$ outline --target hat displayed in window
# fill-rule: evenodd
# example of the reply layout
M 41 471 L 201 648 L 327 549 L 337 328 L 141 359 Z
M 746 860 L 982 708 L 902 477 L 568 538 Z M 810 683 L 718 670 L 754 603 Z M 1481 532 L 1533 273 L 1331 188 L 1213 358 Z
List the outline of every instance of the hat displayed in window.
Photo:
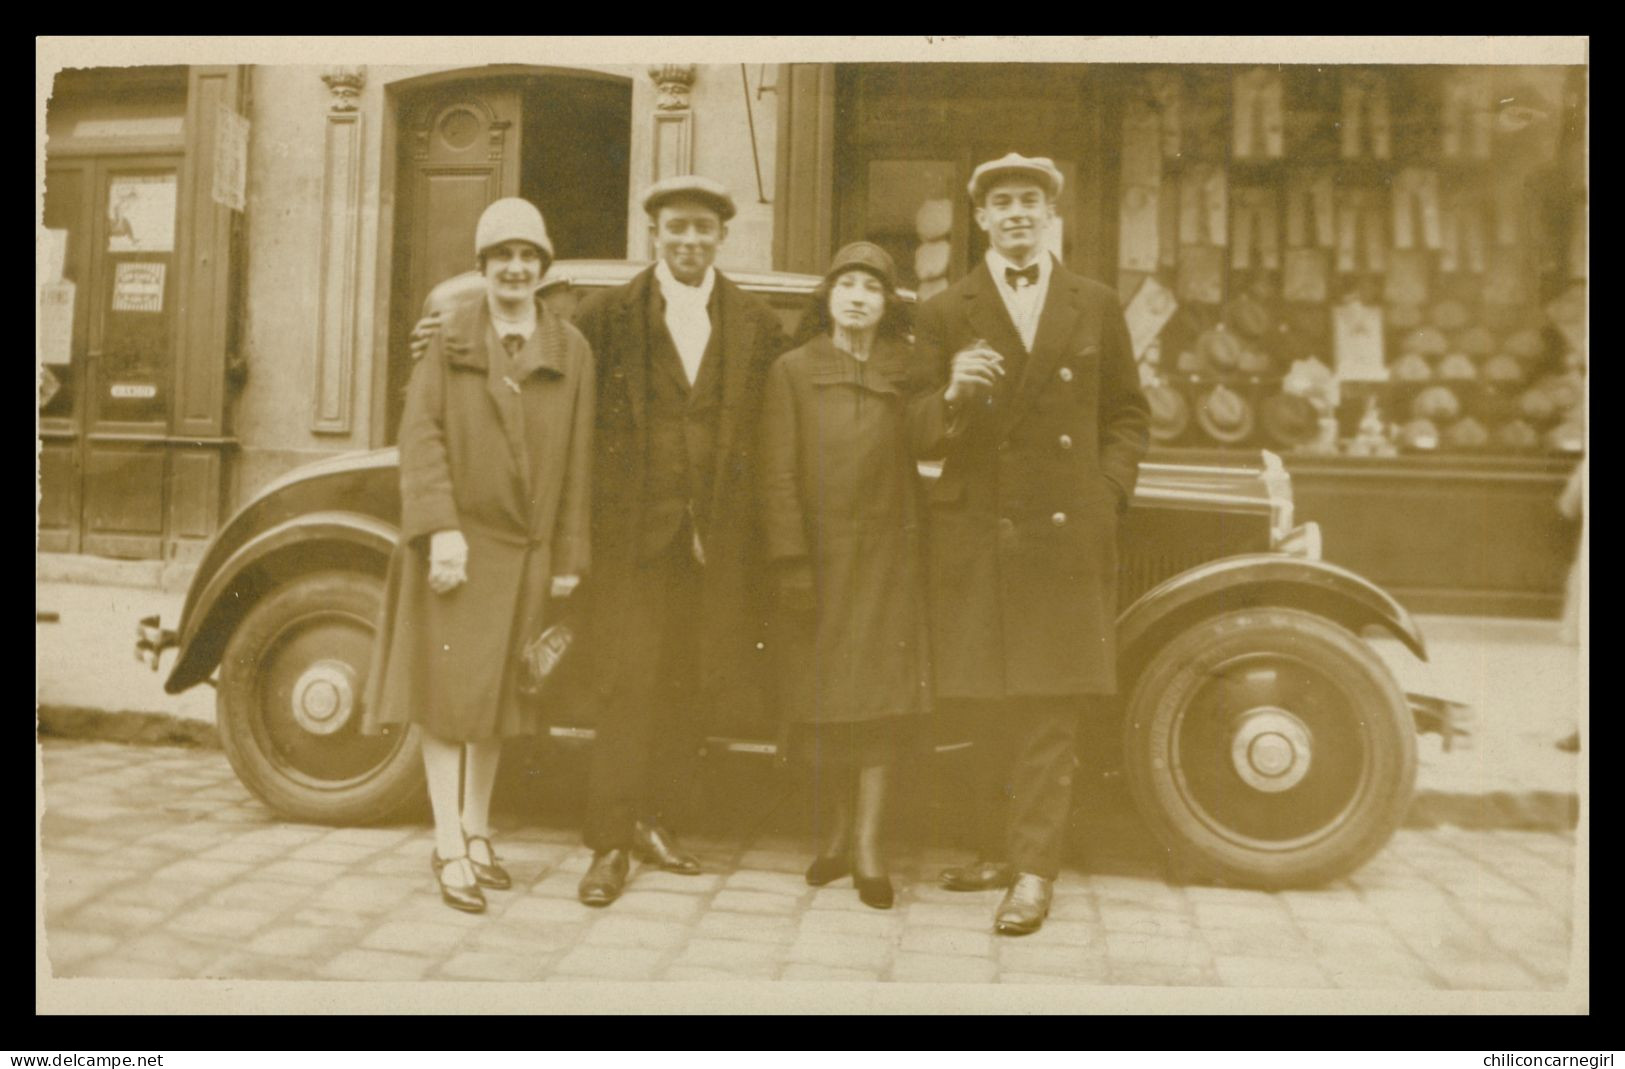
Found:
M 715 210 L 724 223 L 736 216 L 737 209 L 729 191 L 718 181 L 699 175 L 670 176 L 649 186 L 642 196 L 642 206 L 651 219 L 655 217 L 660 207 L 673 200 L 684 199 L 699 201 Z
M 1404 425 L 1400 433 L 1401 442 L 1408 448 L 1419 450 L 1435 450 L 1439 443 L 1439 432 L 1437 427 L 1432 421 L 1425 419 L 1414 419 Z
M 1221 383 L 1208 392 L 1198 403 L 1196 414 L 1197 424 L 1214 440 L 1226 444 L 1238 443 L 1250 437 L 1255 427 L 1255 414 L 1247 399 Z
M 1153 441 L 1166 442 L 1179 438 L 1188 428 L 1191 414 L 1189 405 L 1182 391 L 1165 384 L 1152 384 L 1143 389 L 1150 411 L 1150 434 Z
M 1391 372 L 1394 378 L 1400 381 L 1421 382 L 1430 380 L 1433 376 L 1433 369 L 1426 359 L 1420 353 L 1412 352 L 1404 355 L 1392 365 Z
M 1401 343 L 1401 351 L 1417 353 L 1432 357 L 1442 356 L 1449 350 L 1449 342 L 1442 331 L 1431 327 L 1424 327 L 1408 334 Z
M 1500 425 L 1494 433 L 1495 444 L 1504 448 L 1522 450 L 1533 449 L 1539 445 L 1539 435 L 1533 426 L 1523 420 L 1515 419 Z
M 1519 399 L 1519 408 L 1525 418 L 1538 425 L 1548 424 L 1559 414 L 1557 402 L 1546 388 L 1537 385 L 1525 390 Z
M 1492 357 L 1485 363 L 1483 373 L 1486 381 L 1498 385 L 1515 385 L 1521 383 L 1526 375 L 1523 366 L 1516 358 L 1504 353 Z
M 1454 419 L 1460 414 L 1461 408 L 1459 400 L 1449 387 L 1439 385 L 1426 387 L 1412 400 L 1411 411 L 1413 418 L 1431 420 L 1441 423 Z
M 1260 422 L 1267 437 L 1280 446 L 1293 447 L 1314 440 L 1319 432 L 1319 416 L 1313 404 L 1307 398 L 1291 393 L 1279 393 L 1260 402 Z
M 1196 350 L 1206 369 L 1221 372 L 1237 369 L 1242 356 L 1243 346 L 1241 339 L 1232 332 L 1221 326 L 1203 332 L 1196 340 Z
M 1453 448 L 1474 449 L 1481 448 L 1489 444 L 1490 436 L 1485 427 L 1470 415 L 1457 421 L 1446 431 L 1446 439 Z
M 1028 157 L 1012 152 L 996 160 L 984 162 L 975 168 L 967 185 L 969 195 L 973 203 L 980 204 L 987 190 L 1000 178 L 1019 177 L 1035 181 L 1046 190 L 1052 200 L 1058 198 L 1064 185 L 1064 176 L 1051 159 L 1046 157 Z
M 1440 379 L 1448 381 L 1475 381 L 1479 374 L 1478 368 L 1466 354 L 1458 352 L 1447 355 L 1440 363 L 1437 372 Z

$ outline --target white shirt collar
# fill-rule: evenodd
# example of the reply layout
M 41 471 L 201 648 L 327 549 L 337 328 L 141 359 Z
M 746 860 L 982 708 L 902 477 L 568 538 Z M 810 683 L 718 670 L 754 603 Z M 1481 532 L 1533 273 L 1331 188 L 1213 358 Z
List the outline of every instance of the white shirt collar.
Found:
M 1007 281 L 1005 273 L 1006 268 L 1019 269 L 1016 265 L 991 247 L 985 252 L 985 261 L 999 287 L 1008 292 L 1014 291 Z M 1053 266 L 1053 255 L 1046 249 L 1042 249 L 1032 262 L 1038 265 L 1038 280 L 1035 288 L 1042 289 L 1047 285 Z
M 676 279 L 663 259 L 657 262 L 655 269 L 655 276 L 668 305 L 680 304 L 704 306 L 708 304 L 715 283 L 716 273 L 714 266 L 707 268 L 704 278 L 698 286 L 689 286 Z

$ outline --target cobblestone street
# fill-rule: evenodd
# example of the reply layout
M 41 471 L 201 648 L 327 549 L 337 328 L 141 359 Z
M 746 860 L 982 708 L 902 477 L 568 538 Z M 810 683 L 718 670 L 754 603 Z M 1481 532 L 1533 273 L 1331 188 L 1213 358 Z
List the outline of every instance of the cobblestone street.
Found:
M 893 865 L 900 889 L 897 909 L 881 913 L 860 905 L 848 879 L 815 891 L 804 884 L 805 848 L 792 836 L 768 835 L 744 842 L 691 838 L 708 869 L 696 878 L 642 870 L 616 905 L 596 912 L 575 902 L 576 885 L 590 858 L 574 828 L 523 826 L 506 813 L 496 839 L 518 886 L 492 894 L 486 915 L 460 915 L 440 903 L 427 862 L 432 842 L 427 824 L 339 829 L 279 822 L 239 784 L 220 751 L 46 739 L 42 746 L 46 808 L 43 826 L 48 953 L 56 977 L 401 980 L 802 980 L 1388 990 L 1554 991 L 1569 983 L 1575 837 L 1565 833 L 1404 829 L 1364 870 L 1321 890 L 1275 893 L 1169 883 L 1151 867 L 1117 863 L 1105 871 L 1066 871 L 1057 884 L 1054 911 L 1040 933 L 1024 939 L 995 938 L 989 928 L 997 893 L 958 895 L 936 888 L 932 876 L 959 851 L 900 848 Z

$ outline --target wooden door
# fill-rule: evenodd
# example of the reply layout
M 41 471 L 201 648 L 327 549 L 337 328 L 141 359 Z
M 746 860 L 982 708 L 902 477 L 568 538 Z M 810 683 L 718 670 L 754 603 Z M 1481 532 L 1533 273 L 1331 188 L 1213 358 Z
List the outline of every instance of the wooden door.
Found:
M 449 277 L 474 268 L 474 234 L 480 214 L 493 200 L 520 193 L 521 145 L 521 96 L 518 87 L 457 86 L 428 92 L 406 104 L 404 111 L 401 175 L 397 186 L 406 196 L 397 213 L 399 247 L 406 251 L 395 278 L 389 375 L 388 438 L 394 440 L 411 362 L 403 358 L 408 334 L 433 286 Z
M 42 390 L 39 408 L 41 447 L 40 464 L 39 548 L 46 552 L 79 552 L 82 538 L 83 406 L 87 368 L 88 309 L 93 294 L 90 267 L 95 178 L 92 162 L 82 160 L 48 167 L 43 221 L 48 230 L 65 231 L 60 284 L 47 280 L 42 298 Z M 62 320 L 67 320 L 65 353 L 60 341 Z

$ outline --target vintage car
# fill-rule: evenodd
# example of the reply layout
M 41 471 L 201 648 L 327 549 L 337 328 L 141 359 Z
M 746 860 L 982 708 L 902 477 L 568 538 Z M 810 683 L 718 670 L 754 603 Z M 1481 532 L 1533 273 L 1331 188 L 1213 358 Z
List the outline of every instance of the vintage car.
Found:
M 1122 532 L 1120 599 L 1121 769 L 1145 822 L 1188 870 L 1258 887 L 1312 885 L 1354 870 L 1385 844 L 1406 813 L 1417 773 L 1417 729 L 1436 726 L 1428 699 L 1406 695 L 1361 633 L 1388 632 L 1419 658 L 1427 656 L 1416 623 L 1393 598 L 1356 574 L 1320 560 L 1320 530 L 1295 521 L 1290 479 L 1278 458 L 1264 451 L 1256 465 L 1217 467 L 1145 462 Z M 336 823 L 377 821 L 420 797 L 423 772 L 412 735 L 370 736 L 358 732 L 360 703 L 388 559 L 398 538 L 398 455 L 393 448 L 333 457 L 293 470 L 265 487 L 224 525 L 200 561 L 175 632 L 150 617 L 141 624 L 137 650 L 154 664 L 163 648 L 179 647 L 165 689 L 176 694 L 218 675 L 218 726 L 225 752 L 245 785 L 276 812 L 291 819 Z M 773 755 L 781 733 L 770 711 L 745 708 L 719 720 L 710 750 Z M 819 279 L 780 273 L 729 272 L 743 287 L 763 295 L 790 323 Z M 574 293 L 626 281 L 638 264 L 568 261 L 554 266 L 573 284 L 556 292 L 566 311 Z M 558 739 L 591 738 L 589 702 L 550 702 L 549 732 Z

